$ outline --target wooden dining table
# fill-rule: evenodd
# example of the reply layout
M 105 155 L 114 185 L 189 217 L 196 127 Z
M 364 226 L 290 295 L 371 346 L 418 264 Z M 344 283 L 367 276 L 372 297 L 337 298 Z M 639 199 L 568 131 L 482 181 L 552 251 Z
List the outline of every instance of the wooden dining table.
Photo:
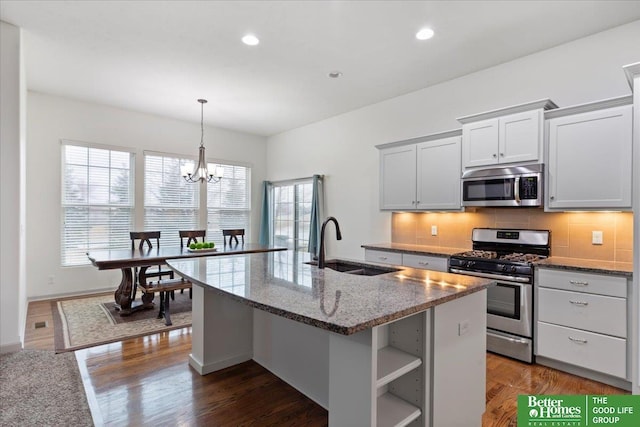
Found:
M 146 283 L 146 270 L 150 267 L 164 264 L 171 259 L 211 256 L 222 256 L 287 250 L 283 247 L 277 247 L 248 243 L 240 244 L 230 244 L 207 250 L 190 250 L 189 248 L 169 247 L 146 249 L 120 249 L 98 250 L 87 252 L 88 257 L 92 264 L 100 270 L 120 269 L 122 273 L 121 281 L 114 294 L 116 306 L 121 316 L 127 316 L 139 310 L 153 308 L 153 293 L 142 293 L 141 301 L 135 301 L 137 283 Z M 139 268 L 137 277 L 135 277 L 134 271 L 135 267 Z

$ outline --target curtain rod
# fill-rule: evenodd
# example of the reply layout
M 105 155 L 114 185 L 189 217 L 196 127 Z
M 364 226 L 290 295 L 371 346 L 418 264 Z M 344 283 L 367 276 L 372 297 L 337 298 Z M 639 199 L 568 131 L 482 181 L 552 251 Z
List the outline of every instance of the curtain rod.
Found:
M 298 178 L 285 180 L 273 181 L 267 181 L 271 184 L 283 184 L 306 180 L 312 180 L 315 175 L 314 176 Z M 324 178 L 324 174 L 318 174 L 319 178 L 322 179 Z

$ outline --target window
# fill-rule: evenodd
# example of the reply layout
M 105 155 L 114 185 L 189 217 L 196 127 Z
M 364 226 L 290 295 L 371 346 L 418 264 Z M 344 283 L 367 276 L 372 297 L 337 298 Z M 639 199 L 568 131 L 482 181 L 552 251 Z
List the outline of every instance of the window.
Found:
M 173 157 L 166 155 L 145 153 L 144 186 L 144 229 L 150 231 L 161 231 L 160 246 L 165 247 L 176 247 L 180 246 L 179 230 L 185 230 L 200 229 L 200 207 L 199 192 L 200 184 L 187 183 L 181 176 L 180 166 L 192 160 Z
M 90 250 L 128 248 L 130 243 L 128 231 L 132 228 L 134 203 L 133 198 L 133 175 L 134 154 L 130 152 L 78 143 L 63 141 L 62 146 L 62 235 L 61 262 L 63 266 L 83 265 L 90 263 L 85 253 Z
M 290 249 L 294 249 L 305 252 L 308 251 L 308 243 L 311 215 L 312 193 L 312 180 L 305 180 L 292 183 L 273 184 L 273 242 L 275 246 L 285 246 Z
M 217 242 L 223 242 L 222 229 L 245 229 L 245 233 L 249 234 L 250 218 L 250 175 L 251 169 L 245 166 L 223 164 L 224 176 L 218 183 L 207 183 L 207 240 Z
M 217 183 L 207 183 L 207 190 L 201 194 L 201 183 L 187 183 L 181 176 L 181 166 L 188 163 L 192 165 L 193 159 L 185 159 L 165 154 L 145 153 L 145 169 L 144 230 L 161 230 L 161 238 L 160 242 L 162 247 L 177 247 L 180 243 L 178 230 L 207 229 L 206 240 L 222 244 L 223 240 L 221 229 L 230 229 L 243 228 L 249 234 L 250 218 L 250 167 L 236 165 L 220 164 L 224 171 L 224 177 Z M 201 212 L 201 206 L 206 206 L 206 227 L 203 223 L 205 212 Z M 202 195 L 207 200 L 199 200 Z

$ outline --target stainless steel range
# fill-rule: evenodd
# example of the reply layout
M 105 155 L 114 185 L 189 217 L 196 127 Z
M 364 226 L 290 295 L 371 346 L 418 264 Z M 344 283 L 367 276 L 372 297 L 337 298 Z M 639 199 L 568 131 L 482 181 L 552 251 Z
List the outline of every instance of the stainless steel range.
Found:
M 496 279 L 498 285 L 488 288 L 487 315 L 487 350 L 521 360 L 529 363 L 533 362 L 533 292 L 534 272 L 533 263 L 550 255 L 550 231 L 543 230 L 494 229 L 484 228 L 474 228 L 472 234 L 473 250 L 450 256 L 449 272 Z

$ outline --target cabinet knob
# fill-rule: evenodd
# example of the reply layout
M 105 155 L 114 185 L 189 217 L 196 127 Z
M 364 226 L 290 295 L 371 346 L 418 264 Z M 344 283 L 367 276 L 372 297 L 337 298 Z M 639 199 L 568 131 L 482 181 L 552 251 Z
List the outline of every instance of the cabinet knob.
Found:
M 494 153 L 493 155 L 492 153 L 492 157 L 495 158 L 498 156 Z
M 504 153 L 500 153 L 500 156 L 503 157 L 504 157 Z
M 420 203 L 420 201 L 416 201 L 416 205 Z
M 555 198 L 555 196 L 550 196 L 550 200 L 554 200 Z

